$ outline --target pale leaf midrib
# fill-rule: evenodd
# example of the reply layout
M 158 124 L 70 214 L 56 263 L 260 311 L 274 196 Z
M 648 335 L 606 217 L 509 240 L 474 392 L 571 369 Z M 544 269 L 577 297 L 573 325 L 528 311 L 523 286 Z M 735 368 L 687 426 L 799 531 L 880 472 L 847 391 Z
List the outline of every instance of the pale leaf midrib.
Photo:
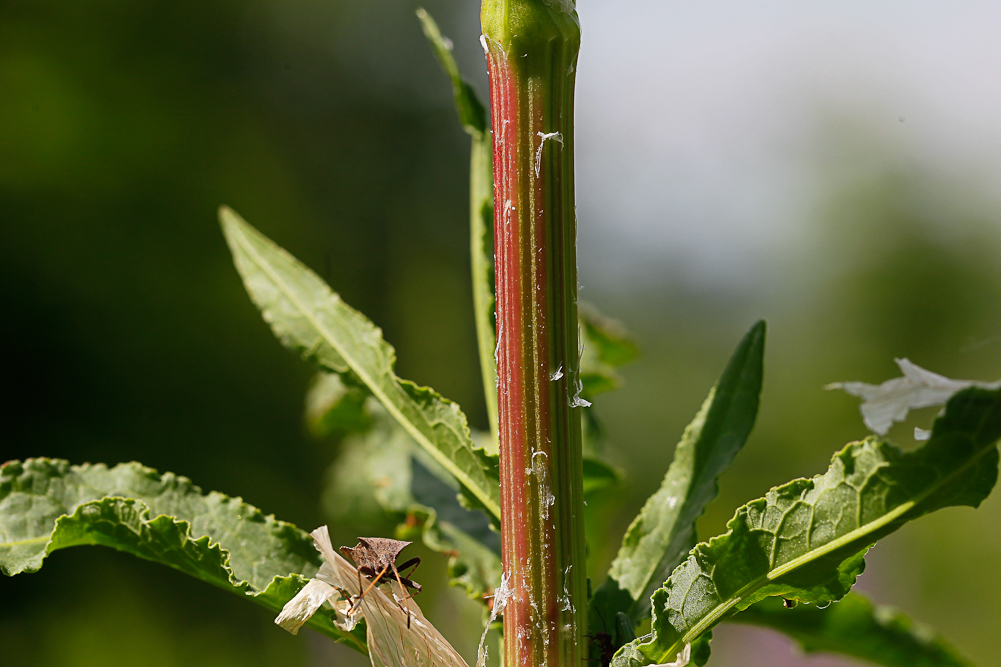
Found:
M 0 543 L 0 549 L 9 548 L 47 542 L 50 538 L 50 536 L 42 536 L 38 537 L 23 540 L 9 541 Z
M 495 517 L 500 518 L 500 512 L 491 499 L 460 469 L 405 417 L 396 405 L 382 389 L 381 385 L 371 378 L 369 374 L 360 370 L 360 366 L 352 355 L 347 353 L 334 340 L 330 333 L 316 320 L 311 311 L 298 299 L 287 285 L 250 243 L 242 229 L 238 229 L 239 233 L 239 241 L 250 258 L 281 290 L 284 295 L 291 301 L 323 337 L 326 342 L 331 345 L 352 369 L 356 373 L 403 427 L 416 439 L 452 474 L 463 481 L 465 485 Z

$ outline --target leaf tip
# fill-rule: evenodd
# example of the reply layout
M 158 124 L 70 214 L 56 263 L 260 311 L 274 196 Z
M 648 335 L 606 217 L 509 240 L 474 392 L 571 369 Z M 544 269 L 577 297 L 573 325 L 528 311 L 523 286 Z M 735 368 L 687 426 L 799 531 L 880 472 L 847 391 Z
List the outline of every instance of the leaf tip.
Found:
M 233 209 L 226 205 L 221 205 L 218 209 L 218 218 L 225 231 L 228 227 L 238 226 L 242 219 Z

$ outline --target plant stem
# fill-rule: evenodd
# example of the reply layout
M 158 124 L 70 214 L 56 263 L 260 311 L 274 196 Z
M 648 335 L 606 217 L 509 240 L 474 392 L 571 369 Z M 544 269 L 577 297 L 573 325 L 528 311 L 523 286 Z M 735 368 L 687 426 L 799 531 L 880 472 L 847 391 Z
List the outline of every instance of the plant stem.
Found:
M 484 130 L 481 134 L 473 136 L 471 150 L 470 189 L 470 203 L 471 261 L 473 280 L 474 311 L 485 400 L 491 433 L 496 442 L 498 435 L 497 381 L 495 352 L 496 346 L 495 324 L 493 320 L 495 299 L 494 290 L 493 236 L 491 225 L 494 214 L 492 185 L 493 181 L 491 141 L 489 130 Z
M 587 610 L 583 510 L 578 321 L 573 149 L 573 93 L 580 34 L 578 19 L 569 0 L 484 0 L 481 16 L 490 75 L 494 173 L 498 403 L 501 467 L 502 540 L 505 574 L 513 595 L 504 612 L 506 667 L 581 667 L 585 653 L 582 646 Z

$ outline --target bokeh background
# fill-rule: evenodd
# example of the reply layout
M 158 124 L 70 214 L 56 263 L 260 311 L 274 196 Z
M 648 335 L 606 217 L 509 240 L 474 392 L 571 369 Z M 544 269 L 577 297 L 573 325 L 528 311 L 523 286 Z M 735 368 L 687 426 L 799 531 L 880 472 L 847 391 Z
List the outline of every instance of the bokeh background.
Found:
M 337 443 L 315 442 L 302 425 L 303 396 L 312 371 L 279 346 L 245 295 L 215 220 L 216 206 L 225 202 L 324 276 L 350 302 L 378 323 L 399 352 L 399 372 L 458 401 L 476 425 L 485 423 L 474 345 L 466 232 L 468 140 L 455 121 L 448 85 L 425 44 L 409 0 L 92 0 L 1 0 L 0 5 L 0 366 L 0 460 L 42 455 L 112 463 L 134 459 L 245 500 L 308 529 L 327 521 L 318 498 Z M 792 0 L 581 0 L 584 42 L 578 82 L 578 176 L 582 297 L 629 327 L 643 350 L 642 360 L 625 369 L 625 387 L 594 402 L 608 432 L 608 455 L 630 475 L 624 490 L 603 501 L 615 524 L 609 541 L 591 545 L 597 561 L 609 561 L 630 518 L 658 484 L 676 441 L 743 333 L 759 316 L 770 321 L 766 381 L 759 424 L 699 527 L 703 537 L 720 532 L 735 507 L 781 482 L 823 471 L 834 448 L 865 434 L 854 399 L 821 389 L 829 381 L 888 379 L 899 355 L 946 375 L 985 380 L 1001 377 L 1001 86 L 998 2 L 905 0 L 799 3 Z M 274 627 L 269 613 L 166 569 L 97 547 L 53 554 L 39 573 L 0 580 L 0 665 L 15 667 L 148 667 L 364 665 L 360 657 L 309 632 L 295 638 Z M 938 628 L 979 666 L 1001 666 L 1001 493 L 979 509 L 949 509 L 905 528 L 873 550 L 860 588 Z M 415 549 L 424 558 L 422 605 L 468 659 L 474 652 L 480 617 L 476 607 L 445 586 L 442 558 Z M 798 654 L 784 639 L 766 632 L 723 626 L 714 641 L 716 665 L 849 665 L 848 661 Z M 460 66 L 485 91 L 475 0 L 429 0 L 424 4 L 453 39 Z M 381 527 L 340 525 L 343 541 Z M 913 444 L 909 424 L 892 432 L 902 444 Z

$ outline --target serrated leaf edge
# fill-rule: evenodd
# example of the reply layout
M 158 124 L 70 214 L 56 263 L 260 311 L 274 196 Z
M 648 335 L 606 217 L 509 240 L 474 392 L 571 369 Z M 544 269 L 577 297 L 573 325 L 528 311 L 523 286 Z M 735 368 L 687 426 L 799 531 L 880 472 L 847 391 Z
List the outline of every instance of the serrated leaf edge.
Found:
M 231 209 L 225 206 L 220 208 L 220 218 L 226 236 L 231 244 L 238 244 L 243 253 L 272 281 L 322 336 L 325 342 L 330 345 L 389 412 L 431 456 L 461 483 L 465 491 L 471 494 L 498 522 L 500 518 L 499 502 L 462 470 L 403 415 L 393 401 L 382 389 L 377 379 L 370 376 L 351 354 L 345 352 L 337 341 L 315 317 L 313 311 L 305 306 L 288 286 L 246 238 L 248 232 L 256 234 L 260 241 L 269 245 L 304 270 L 310 270 L 290 254 L 254 228 Z M 413 394 L 439 401 L 446 407 L 462 416 L 463 431 L 456 434 L 461 443 L 465 439 L 472 454 L 483 465 L 485 474 L 494 458 L 473 444 L 468 425 L 458 405 L 442 396 L 434 390 L 400 378 L 393 373 L 393 378 L 410 400 L 414 401 Z M 344 302 L 337 293 L 323 283 L 331 296 L 344 307 L 360 317 L 364 316 Z M 395 366 L 395 350 L 387 344 L 392 353 L 390 367 Z M 381 329 L 373 326 L 382 343 Z

